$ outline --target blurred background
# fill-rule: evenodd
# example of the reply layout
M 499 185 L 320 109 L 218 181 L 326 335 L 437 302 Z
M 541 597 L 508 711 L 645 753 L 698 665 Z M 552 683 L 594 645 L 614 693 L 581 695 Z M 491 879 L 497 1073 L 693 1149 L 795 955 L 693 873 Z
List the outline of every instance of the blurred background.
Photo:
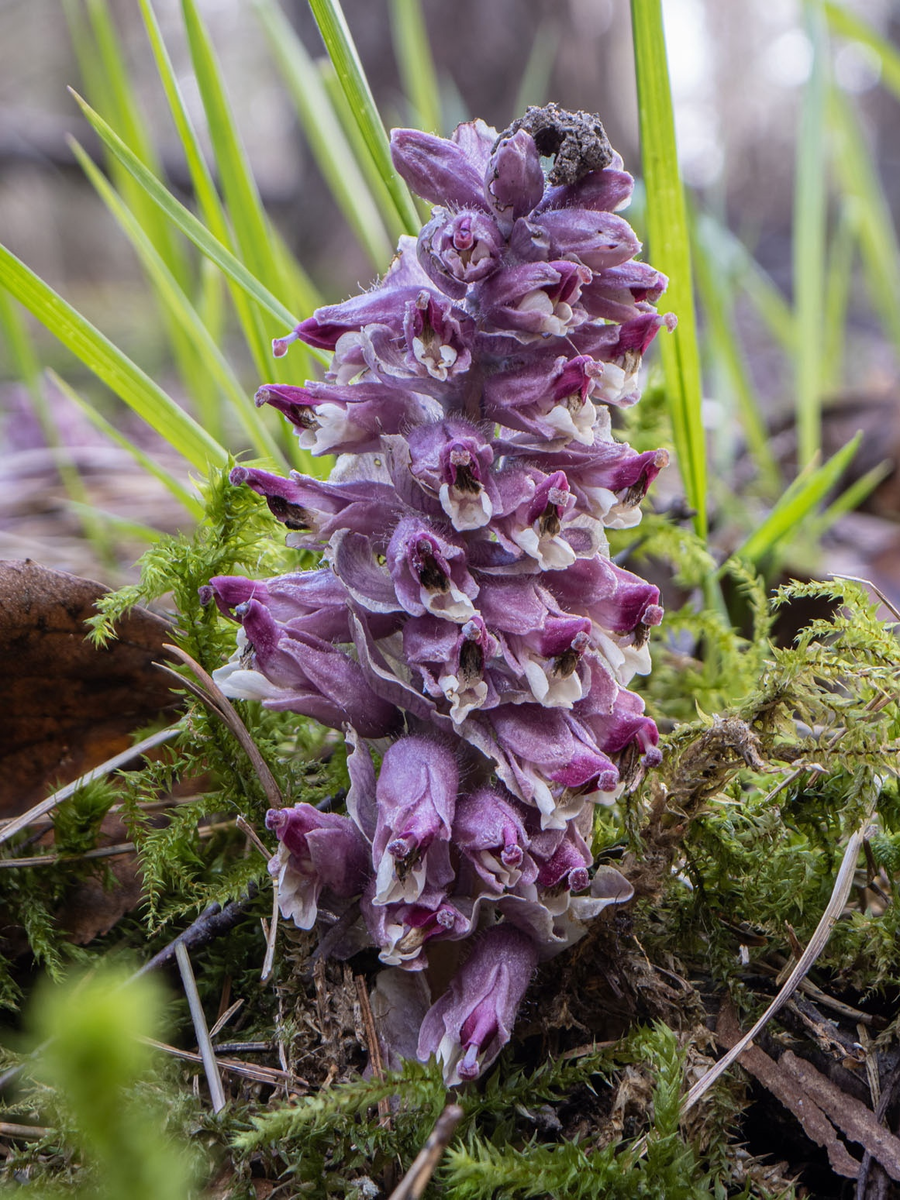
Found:
M 664 7 L 681 164 L 703 234 L 704 269 L 712 278 L 699 298 L 705 369 L 705 408 L 713 463 L 739 494 L 746 483 L 748 512 L 777 498 L 752 487 L 759 471 L 735 412 L 754 405 L 786 479 L 794 471 L 793 415 L 795 379 L 788 338 L 777 331 L 792 306 L 797 234 L 805 219 L 796 191 L 799 135 L 814 59 L 808 16 L 795 0 L 744 0 L 739 9 L 710 0 L 665 0 Z M 102 98 L 91 91 L 92 2 L 54 0 L 0 0 L 0 239 L 176 397 L 182 384 L 173 369 L 163 324 L 134 252 L 84 176 L 65 137 L 73 133 L 99 163 L 101 148 L 65 88 L 71 83 L 103 113 Z M 838 149 L 827 147 L 827 262 L 822 272 L 828 362 L 822 362 L 823 457 L 864 429 L 853 478 L 879 472 L 866 503 L 880 524 L 847 535 L 853 548 L 870 536 L 890 559 L 899 510 L 890 475 L 900 436 L 897 407 L 899 325 L 888 294 L 900 203 L 900 124 L 897 94 L 885 85 L 883 55 L 832 26 L 827 35 L 827 86 L 844 99 L 854 124 L 829 126 Z M 637 175 L 640 158 L 628 0 L 422 0 L 440 98 L 441 133 L 475 114 L 501 129 L 529 104 L 549 100 L 600 113 L 612 142 Z M 33 556 L 48 564 L 114 581 L 128 574 L 128 553 L 140 549 L 139 527 L 174 528 L 184 512 L 56 391 L 52 399 L 62 441 L 79 447 L 79 468 L 90 501 L 119 519 L 112 556 L 100 562 L 71 495 L 42 458 L 48 433 L 36 416 L 7 339 L 0 341 L 0 557 Z M 199 0 L 265 207 L 324 301 L 341 299 L 368 285 L 376 270 L 323 180 L 255 5 L 242 0 Z M 108 6 L 127 62 L 127 73 L 170 188 L 191 204 L 191 182 L 148 43 L 137 0 L 110 0 Z M 386 124 L 429 124 L 412 102 L 397 33 L 400 2 L 345 0 L 345 13 Z M 129 433 L 153 446 L 147 430 L 30 318 L 25 323 L 41 363 L 54 366 Z M 191 64 L 179 0 L 155 0 L 154 7 L 190 114 L 205 139 L 204 107 Z M 855 139 L 879 182 L 879 212 L 894 228 L 878 274 L 878 236 L 852 183 Z M 900 5 L 890 0 L 846 0 L 839 7 L 890 45 L 900 30 Z M 313 60 L 324 52 L 305 0 L 284 0 L 281 6 Z M 244 346 L 237 339 L 225 347 L 251 396 L 258 380 Z M 721 512 L 717 535 L 729 549 L 729 500 L 713 497 Z M 707 317 L 723 301 L 729 323 L 725 342 Z M 228 448 L 243 449 L 239 431 Z M 631 215 L 640 228 L 640 202 Z

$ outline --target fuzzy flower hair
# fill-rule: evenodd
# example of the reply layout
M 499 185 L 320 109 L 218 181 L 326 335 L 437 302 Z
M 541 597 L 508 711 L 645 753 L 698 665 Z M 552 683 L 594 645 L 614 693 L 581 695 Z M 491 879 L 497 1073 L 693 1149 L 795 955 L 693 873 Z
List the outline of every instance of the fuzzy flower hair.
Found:
M 611 804 L 639 769 L 659 762 L 657 729 L 628 682 L 649 669 L 648 632 L 662 617 L 657 588 L 611 562 L 605 530 L 635 525 L 646 489 L 667 460 L 665 450 L 640 454 L 611 435 L 609 408 L 636 402 L 641 357 L 660 328 L 675 325 L 653 309 L 668 281 L 636 256 L 641 246 L 620 211 L 634 185 L 595 118 L 547 106 L 499 135 L 480 121 L 460 125 L 449 140 L 409 129 L 392 132 L 393 164 L 410 186 L 436 207 L 417 239 L 404 237 L 384 278 L 367 293 L 319 309 L 273 346 L 280 357 L 296 339 L 334 354 L 325 379 L 300 388 L 268 383 L 256 398 L 283 413 L 311 453 L 340 455 L 328 481 L 237 467 L 231 480 L 258 493 L 288 530 L 288 544 L 321 552 L 321 568 L 264 581 L 212 578 L 205 595 L 241 626 L 235 658 L 215 674 L 225 693 L 306 715 L 346 732 L 351 782 L 347 816 L 319 814 L 305 805 L 268 815 L 281 847 L 272 865 L 282 911 L 305 929 L 320 921 L 353 921 L 387 968 L 375 990 L 394 1015 L 385 1025 L 386 1056 L 438 1054 L 450 1084 L 477 1077 L 505 1045 L 535 966 L 577 939 L 602 908 L 631 897 L 629 882 L 610 867 L 595 870 L 589 845 L 593 804 Z M 429 980 L 447 975 L 449 961 L 463 964 L 429 1009 Z M 382 758 L 377 775 L 369 747 L 373 739 Z M 557 157 L 546 176 L 541 155 Z

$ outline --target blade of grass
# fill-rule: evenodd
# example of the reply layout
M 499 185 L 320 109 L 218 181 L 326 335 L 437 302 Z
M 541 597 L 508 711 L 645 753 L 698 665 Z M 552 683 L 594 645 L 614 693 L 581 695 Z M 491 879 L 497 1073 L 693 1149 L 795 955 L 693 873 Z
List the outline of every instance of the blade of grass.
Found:
M 366 146 L 392 199 L 402 232 L 415 235 L 421 225 L 416 208 L 405 182 L 394 171 L 390 155 L 388 138 L 373 98 L 339 0 L 310 0 L 310 5 L 328 54 Z
M 835 133 L 836 163 L 841 188 L 852 208 L 857 225 L 861 257 L 874 311 L 894 345 L 900 350 L 900 293 L 897 288 L 900 277 L 900 244 L 890 206 L 859 121 L 848 98 L 836 87 L 831 87 L 829 97 L 828 113 Z
M 703 231 L 711 256 L 734 280 L 735 288 L 743 290 L 770 335 L 786 354 L 792 357 L 796 338 L 794 314 L 780 290 L 742 242 L 725 226 L 710 216 L 704 215 Z
M 338 120 L 314 62 L 275 0 L 254 0 L 255 7 L 273 55 L 289 91 L 314 157 L 341 211 L 368 254 L 376 271 L 382 271 L 392 255 L 393 249 L 378 208 Z
M 0 245 L 0 283 L 78 358 L 145 420 L 175 449 L 204 474 L 211 465 L 224 468 L 229 458 L 227 451 L 158 385 L 107 338 L 4 246 Z
M 85 0 L 97 53 L 96 64 L 103 72 L 107 99 L 112 122 L 135 153 L 155 175 L 162 176 L 162 168 L 127 71 L 127 57 L 118 35 L 106 0 Z M 158 211 L 141 192 L 136 190 L 134 197 L 127 197 L 151 240 L 182 288 L 188 290 L 191 281 L 187 260 L 169 225 L 161 219 Z
M 122 537 L 128 538 L 150 544 L 156 543 L 163 535 L 159 530 L 140 522 L 135 521 L 107 511 L 72 500 L 69 500 L 68 507 L 83 519 L 88 516 L 100 525 Z
M 234 244 L 216 187 L 186 107 L 180 87 L 154 11 L 149 0 L 139 0 L 145 27 L 172 117 L 182 145 L 200 212 L 208 229 L 227 251 L 234 253 Z M 269 368 L 270 352 L 260 315 L 241 286 L 229 278 L 228 282 L 233 304 L 258 376 L 263 378 Z
M 441 133 L 441 104 L 438 86 L 438 74 L 432 55 L 420 0 L 391 0 L 390 17 L 393 46 L 405 95 L 411 108 L 411 124 L 423 130 L 435 133 Z
M 79 470 L 61 436 L 41 371 L 40 363 L 27 329 L 16 305 L 5 288 L 0 287 L 0 330 L 9 350 L 10 360 L 14 369 L 26 387 L 46 444 L 55 454 L 55 465 L 70 501 L 84 503 L 86 511 L 80 515 L 85 536 L 100 560 L 107 565 L 113 564 L 115 559 L 112 546 L 105 531 L 92 516 L 91 506 L 87 504 L 88 494 Z
M 704 220 L 692 220 L 695 269 L 699 294 L 702 301 L 708 325 L 708 336 L 712 351 L 719 362 L 736 401 L 746 442 L 762 482 L 772 495 L 777 495 L 781 490 L 780 472 L 769 445 L 769 438 L 759 401 L 751 380 L 743 351 L 735 329 L 730 297 L 733 293 L 727 273 L 711 255 L 707 239 L 703 236 L 705 225 Z
M 316 60 L 317 74 L 334 110 L 353 155 L 364 177 L 378 209 L 387 227 L 389 236 L 394 243 L 405 233 L 405 229 L 398 217 L 393 201 L 378 167 L 370 154 L 332 63 L 326 56 Z
M 823 9 L 828 22 L 833 31 L 841 36 L 862 43 L 876 55 L 880 63 L 883 83 L 900 99 L 900 51 L 869 24 L 851 12 L 842 4 L 836 3 L 831 0 L 824 0 Z
M 675 450 L 689 505 L 696 510 L 694 525 L 700 538 L 706 537 L 706 447 L 701 415 L 702 392 L 694 310 L 690 251 L 684 195 L 679 171 L 661 4 L 660 0 L 632 0 L 631 6 L 639 106 L 642 162 L 647 196 L 647 225 L 652 261 L 670 280 L 664 307 L 678 314 L 679 328 L 670 336 L 661 336 L 661 352 L 672 423 Z
M 755 564 L 769 554 L 798 528 L 835 484 L 848 466 L 860 443 L 862 436 L 861 431 L 824 465 L 808 464 L 764 520 L 735 552 L 734 556 Z
M 227 277 L 235 282 L 265 311 L 276 317 L 281 326 L 292 327 L 297 323 L 289 309 L 264 285 L 184 206 L 165 187 L 140 161 L 103 119 L 78 94 L 72 93 L 92 127 L 156 203 L 199 249 L 219 267 Z
M 822 377 L 831 391 L 837 391 L 842 387 L 847 314 L 850 290 L 853 279 L 853 265 L 858 236 L 857 221 L 853 205 L 846 203 L 842 207 L 831 243 L 828 260 L 823 320 L 824 324 L 823 334 L 824 356 L 822 367 Z
M 827 30 L 818 0 L 806 0 L 804 8 L 805 27 L 813 52 L 811 73 L 804 92 L 798 137 L 798 151 L 793 213 L 793 283 L 797 338 L 794 349 L 795 403 L 799 466 L 804 466 L 812 461 L 821 446 L 821 416 L 826 234 L 826 161 L 825 112 L 827 77 Z
M 81 8 L 72 0 L 67 0 L 65 8 L 79 61 L 79 68 L 92 95 L 96 92 L 109 119 L 122 133 L 124 139 L 150 171 L 162 177 L 161 165 L 128 75 L 126 55 L 111 15 L 108 0 L 83 0 L 89 19 L 91 35 L 80 18 Z M 178 234 L 115 157 L 107 151 L 106 156 L 110 175 L 168 268 L 184 292 L 191 288 L 191 266 Z M 181 327 L 171 317 L 157 295 L 162 325 L 185 390 L 197 403 L 204 420 L 215 403 L 215 395 L 208 375 L 194 347 Z
M 144 232 L 137 220 L 76 140 L 70 137 L 68 141 L 78 161 L 105 204 L 130 241 L 146 272 L 166 307 L 172 320 L 177 321 L 199 351 L 209 375 L 229 403 L 234 416 L 259 454 L 270 457 L 279 465 L 286 465 L 280 451 L 217 344 Z M 221 437 L 221 418 L 217 411 L 204 424 L 214 436 Z
M 228 211 L 242 259 L 258 278 L 272 280 L 285 291 L 285 281 L 273 247 L 271 230 L 225 88 L 221 68 L 207 28 L 200 15 L 195 0 L 182 0 L 182 8 L 193 66 L 207 118 L 208 127 Z M 306 294 L 295 298 L 296 307 L 304 312 L 319 307 L 320 299 L 312 284 L 308 282 Z
M 120 129 L 136 154 L 150 171 L 161 176 L 160 164 L 126 70 L 126 57 L 109 11 L 108 0 L 65 0 L 64 10 L 80 73 L 92 97 L 96 96 L 108 118 Z M 179 237 L 160 212 L 114 156 L 106 151 L 107 170 L 182 289 L 191 288 L 191 269 Z M 192 344 L 155 294 L 162 325 L 185 391 L 196 400 L 203 415 L 215 401 L 209 378 Z M 84 19 L 85 9 L 90 21 Z
M 161 465 L 149 454 L 143 450 L 110 422 L 87 400 L 54 370 L 48 369 L 46 373 L 51 382 L 76 405 L 102 434 L 131 454 L 141 470 L 157 479 L 195 519 L 199 520 L 204 515 L 204 507 L 196 493 L 190 490 L 174 475 Z
M 852 484 L 809 525 L 809 538 L 813 543 L 818 542 L 840 517 L 856 511 L 872 493 L 882 481 L 888 477 L 894 468 L 892 460 L 886 460 L 872 468 Z
M 281 294 L 290 297 L 292 307 L 304 313 L 310 312 L 321 304 L 317 291 L 299 264 L 294 261 L 290 273 L 282 268 L 282 256 L 276 252 L 273 231 L 263 206 L 225 88 L 221 67 L 208 30 L 194 0 L 180 0 L 192 62 L 206 116 L 209 134 L 228 213 L 241 259 L 258 279 L 271 281 Z M 301 385 L 311 372 L 307 348 L 298 342 L 292 355 L 281 366 L 281 379 L 287 383 Z M 283 331 L 266 322 L 267 335 L 280 335 Z

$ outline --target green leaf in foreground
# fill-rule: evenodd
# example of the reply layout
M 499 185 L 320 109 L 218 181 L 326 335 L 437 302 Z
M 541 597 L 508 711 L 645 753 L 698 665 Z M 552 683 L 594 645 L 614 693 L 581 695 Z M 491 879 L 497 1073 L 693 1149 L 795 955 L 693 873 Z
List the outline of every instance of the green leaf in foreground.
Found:
M 674 447 L 688 502 L 696 510 L 695 527 L 702 538 L 706 533 L 706 450 L 701 415 L 702 390 L 693 298 L 690 245 L 685 203 L 678 162 L 663 24 L 661 0 L 632 0 L 632 17 L 639 104 L 642 163 L 647 196 L 647 225 L 652 264 L 670 278 L 662 307 L 677 314 L 679 324 L 673 335 L 661 335 L 660 346 L 672 421 Z
M 173 447 L 204 474 L 211 465 L 223 467 L 228 461 L 228 452 L 181 408 L 165 391 L 87 320 L 5 247 L 0 244 L 0 283 L 73 353 Z

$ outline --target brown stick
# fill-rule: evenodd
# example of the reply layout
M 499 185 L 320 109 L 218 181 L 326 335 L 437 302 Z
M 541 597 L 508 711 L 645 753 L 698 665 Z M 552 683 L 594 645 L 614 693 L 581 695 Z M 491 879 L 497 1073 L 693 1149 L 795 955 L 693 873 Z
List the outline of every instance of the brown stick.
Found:
M 448 1104 L 440 1115 L 428 1140 L 397 1187 L 391 1194 L 389 1200 L 418 1200 L 422 1195 L 464 1114 L 463 1108 L 455 1104 Z

